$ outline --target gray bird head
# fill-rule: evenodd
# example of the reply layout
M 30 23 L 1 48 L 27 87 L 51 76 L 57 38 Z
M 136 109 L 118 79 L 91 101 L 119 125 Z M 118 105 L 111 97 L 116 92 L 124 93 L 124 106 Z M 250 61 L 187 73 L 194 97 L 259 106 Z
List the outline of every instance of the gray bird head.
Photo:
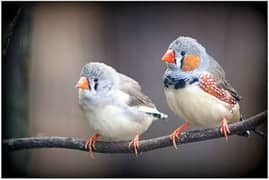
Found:
M 167 51 L 162 58 L 163 61 L 167 62 L 167 66 L 169 70 L 184 74 L 195 74 L 201 71 L 207 64 L 207 53 L 204 47 L 200 44 L 194 39 L 189 37 L 180 36 L 169 45 L 169 47 Z
M 98 98 L 102 98 L 106 96 L 109 96 L 111 91 L 118 83 L 118 79 L 117 72 L 111 67 L 102 63 L 92 62 L 87 64 L 82 68 L 80 75 L 80 79 L 77 84 L 76 86 L 79 90 L 81 97 L 97 99 Z

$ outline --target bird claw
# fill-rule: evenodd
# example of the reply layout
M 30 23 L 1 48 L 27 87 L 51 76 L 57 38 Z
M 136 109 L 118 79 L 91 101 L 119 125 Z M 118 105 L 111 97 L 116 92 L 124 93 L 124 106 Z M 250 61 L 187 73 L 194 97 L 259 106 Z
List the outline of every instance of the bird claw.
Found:
M 228 141 L 228 134 L 230 134 L 230 132 L 228 124 L 226 118 L 223 118 L 222 123 L 221 121 L 220 133 L 224 135 L 226 141 Z
M 177 149 L 176 142 L 176 138 L 178 139 L 180 134 L 187 128 L 191 125 L 189 123 L 185 123 L 180 126 L 169 135 L 169 137 L 172 141 L 173 145 L 175 148 L 176 149 Z
M 96 148 L 95 144 L 96 144 L 97 139 L 100 135 L 96 133 L 97 134 L 93 134 L 95 135 L 91 136 L 86 142 L 84 146 L 86 150 L 87 148 L 89 151 L 89 155 L 92 157 L 90 158 L 94 158 L 93 154 L 93 150 L 97 149 Z
M 139 141 L 139 136 L 140 135 L 136 134 L 133 139 L 133 140 L 130 141 L 129 145 L 128 146 L 130 150 L 131 146 L 133 146 L 136 158 L 137 156 L 138 158 L 137 154 L 138 155 Z
M 177 131 L 177 128 L 174 132 L 169 135 L 169 138 L 172 140 L 174 148 L 177 149 L 176 142 L 176 137 L 178 140 L 180 132 Z

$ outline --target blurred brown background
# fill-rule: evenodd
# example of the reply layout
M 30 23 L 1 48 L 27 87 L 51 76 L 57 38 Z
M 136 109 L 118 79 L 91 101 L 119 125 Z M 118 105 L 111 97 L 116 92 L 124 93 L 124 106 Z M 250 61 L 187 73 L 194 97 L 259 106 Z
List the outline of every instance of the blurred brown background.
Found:
M 164 63 L 159 60 L 172 40 L 181 35 L 190 36 L 195 38 L 206 47 L 209 54 L 214 57 L 225 69 L 227 78 L 244 99 L 241 103 L 241 107 L 244 117 L 248 117 L 267 109 L 267 2 L 249 3 L 212 3 L 197 2 L 189 3 L 172 2 L 106 3 L 97 2 L 77 3 L 20 3 L 2 2 L 3 34 L 2 64 L 3 76 L 3 138 L 31 136 L 70 136 L 87 139 L 93 132 L 89 132 L 88 123 L 84 119 L 78 105 L 77 90 L 74 86 L 78 79 L 80 71 L 83 65 L 90 61 L 97 61 L 104 62 L 114 67 L 119 71 L 132 77 L 140 83 L 144 93 L 148 95 L 162 112 L 166 112 L 169 116 L 169 120 L 155 123 L 141 138 L 150 138 L 168 134 L 184 121 L 174 115 L 167 106 L 163 91 L 162 76 L 166 68 Z M 226 144 L 224 138 L 181 145 L 177 151 L 171 147 L 141 154 L 136 160 L 132 154 L 95 154 L 95 159 L 91 159 L 88 154 L 78 151 L 62 149 L 38 149 L 3 154 L 3 175 L 7 177 L 267 177 L 267 140 L 252 133 L 249 138 L 231 136 Z M 13 17 L 17 17 L 13 27 L 9 23 L 14 21 Z

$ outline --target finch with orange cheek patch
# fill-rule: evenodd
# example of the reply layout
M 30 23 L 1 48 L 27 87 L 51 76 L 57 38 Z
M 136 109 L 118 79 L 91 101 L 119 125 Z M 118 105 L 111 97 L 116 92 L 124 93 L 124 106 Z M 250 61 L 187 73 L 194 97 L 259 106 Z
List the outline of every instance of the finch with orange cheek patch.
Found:
M 79 102 L 81 109 L 89 123 L 91 128 L 96 132 L 85 144 L 85 148 L 88 148 L 91 156 L 97 139 L 101 136 L 111 140 L 131 140 L 128 147 L 133 147 L 136 156 L 138 152 L 139 142 L 139 135 L 146 131 L 152 123 L 155 120 L 167 118 L 167 115 L 158 111 L 156 107 L 149 98 L 141 92 L 141 88 L 138 82 L 127 76 L 118 72 L 112 67 L 102 63 L 93 62 L 87 64 L 82 68 L 79 81 L 76 86 L 79 90 Z
M 193 38 L 180 36 L 170 44 L 167 52 L 163 55 L 162 60 L 167 63 L 167 68 L 163 77 L 164 85 L 164 90 L 169 107 L 174 113 L 185 120 L 186 122 L 175 130 L 174 132 L 170 134 L 170 137 L 175 147 L 176 147 L 175 139 L 179 137 L 180 133 L 184 131 L 188 126 L 193 125 L 203 127 L 220 127 L 220 132 L 224 135 L 226 140 L 228 135 L 230 132 L 228 124 L 242 120 L 240 112 L 239 100 L 241 98 L 238 94 L 227 81 L 225 78 L 225 73 L 221 66 L 210 56 L 207 54 L 206 49 Z M 248 131 L 238 135 L 248 136 L 249 132 Z

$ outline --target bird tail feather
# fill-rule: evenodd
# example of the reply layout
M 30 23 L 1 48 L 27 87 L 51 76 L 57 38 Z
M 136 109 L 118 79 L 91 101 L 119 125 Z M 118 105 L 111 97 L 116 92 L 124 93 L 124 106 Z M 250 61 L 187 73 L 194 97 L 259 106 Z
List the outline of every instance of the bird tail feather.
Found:
M 161 119 L 165 119 L 168 118 L 168 115 L 160 112 L 145 112 L 148 114 L 154 117 L 152 118 L 155 120 Z

